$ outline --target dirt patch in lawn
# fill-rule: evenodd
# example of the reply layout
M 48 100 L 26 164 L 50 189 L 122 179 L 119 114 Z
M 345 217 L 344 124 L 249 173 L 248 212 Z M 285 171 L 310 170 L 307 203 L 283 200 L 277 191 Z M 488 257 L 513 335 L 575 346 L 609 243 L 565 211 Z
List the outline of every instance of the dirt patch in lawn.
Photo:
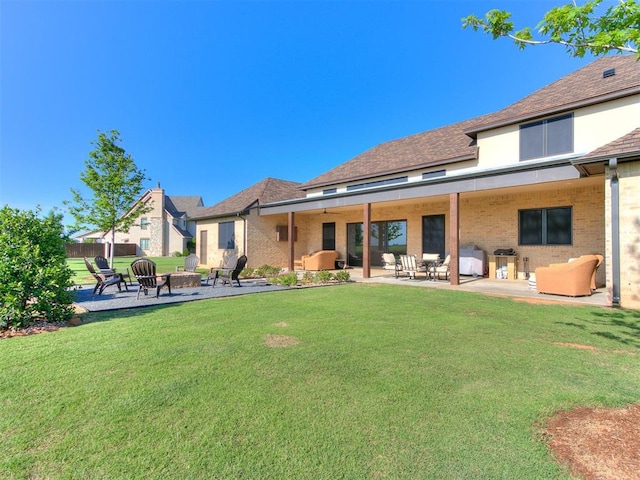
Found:
M 549 420 L 543 430 L 543 435 L 559 463 L 567 466 L 572 474 L 585 480 L 640 480 L 640 404 L 621 409 L 580 407 L 573 410 L 559 413 Z
M 300 342 L 294 337 L 283 335 L 271 334 L 265 336 L 265 344 L 272 348 L 285 348 L 297 345 Z

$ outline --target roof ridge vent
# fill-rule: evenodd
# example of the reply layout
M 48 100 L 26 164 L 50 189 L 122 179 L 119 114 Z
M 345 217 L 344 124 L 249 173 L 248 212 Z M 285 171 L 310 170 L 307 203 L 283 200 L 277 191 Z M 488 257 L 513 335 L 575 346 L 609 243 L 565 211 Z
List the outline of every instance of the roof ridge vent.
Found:
M 603 78 L 606 78 L 614 76 L 616 73 L 615 67 L 610 69 L 606 70 L 603 73 Z

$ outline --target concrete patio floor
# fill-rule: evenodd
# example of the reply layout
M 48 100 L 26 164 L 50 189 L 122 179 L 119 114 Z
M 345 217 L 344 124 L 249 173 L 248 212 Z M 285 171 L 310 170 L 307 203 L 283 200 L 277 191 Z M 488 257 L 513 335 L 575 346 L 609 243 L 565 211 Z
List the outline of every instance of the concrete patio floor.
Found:
M 580 297 L 570 297 L 542 294 L 530 289 L 526 280 L 506 280 L 461 276 L 461 284 L 453 287 L 448 280 L 431 281 L 420 275 L 417 279 L 409 279 L 406 275 L 395 278 L 393 273 L 385 270 L 373 268 L 369 279 L 363 278 L 362 268 L 350 267 L 348 271 L 352 281 L 366 283 L 382 283 L 391 285 L 446 289 L 473 292 L 488 295 L 504 296 L 536 303 L 556 303 L 610 307 L 607 293 L 604 288 L 599 289 L 590 296 Z M 118 292 L 115 287 L 110 287 L 101 295 L 92 294 L 93 286 L 84 286 L 75 291 L 75 305 L 78 312 L 90 312 L 144 307 L 212 298 L 217 298 L 288 289 L 293 287 L 269 285 L 262 279 L 242 281 L 243 287 L 215 287 L 202 285 L 201 287 L 172 289 L 173 294 L 169 296 L 164 289 L 158 299 L 152 294 L 146 296 L 142 295 L 137 299 L 137 285 L 129 287 L 129 291 Z
M 440 280 L 436 281 L 426 280 L 424 276 L 420 276 L 416 279 L 409 279 L 406 275 L 395 278 L 393 273 L 385 270 L 372 268 L 370 278 L 364 280 L 361 268 L 354 267 L 348 269 L 351 279 L 357 282 L 394 284 L 399 285 L 408 285 L 429 288 L 440 288 L 473 292 L 490 295 L 506 296 L 539 303 L 559 303 L 610 307 L 610 302 L 605 288 L 599 288 L 591 296 L 573 297 L 538 293 L 534 290 L 529 289 L 527 280 L 492 279 L 480 277 L 460 276 L 460 286 L 452 286 L 448 280 Z

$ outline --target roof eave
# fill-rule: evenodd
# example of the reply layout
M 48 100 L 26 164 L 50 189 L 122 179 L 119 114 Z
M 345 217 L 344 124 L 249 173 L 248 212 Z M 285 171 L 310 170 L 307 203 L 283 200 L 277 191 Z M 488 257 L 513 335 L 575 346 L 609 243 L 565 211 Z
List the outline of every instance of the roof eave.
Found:
M 314 183 L 308 183 L 304 184 L 300 187 L 304 192 L 311 189 L 334 185 L 369 179 L 373 179 L 391 175 L 413 171 L 425 168 L 430 168 L 447 165 L 464 161 L 473 160 L 477 160 L 477 148 L 474 153 L 443 160 L 433 163 L 429 163 L 413 166 L 409 168 L 401 168 L 387 171 L 374 175 L 363 175 L 345 178 L 338 181 L 330 181 Z
M 640 93 L 640 86 L 635 86 L 630 88 L 599 96 L 544 110 L 503 120 L 493 123 L 487 124 L 474 128 L 465 130 L 464 133 L 470 137 L 475 138 L 477 134 L 486 131 L 540 118 L 555 114 L 563 113 L 572 110 L 598 104 L 625 97 L 634 95 Z

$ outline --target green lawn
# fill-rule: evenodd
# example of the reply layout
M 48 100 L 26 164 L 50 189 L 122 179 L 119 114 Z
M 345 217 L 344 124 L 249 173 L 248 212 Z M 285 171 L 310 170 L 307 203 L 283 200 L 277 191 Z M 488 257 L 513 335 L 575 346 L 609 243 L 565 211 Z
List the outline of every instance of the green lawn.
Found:
M 138 479 L 543 479 L 570 478 L 567 472 L 555 464 L 536 426 L 556 411 L 580 405 L 620 406 L 640 402 L 640 313 L 602 308 L 530 304 L 470 293 L 391 285 L 352 284 L 286 291 L 86 316 L 84 325 L 45 334 L 0 340 L 4 371 L 0 379 L 0 478 Z M 589 345 L 595 349 L 573 348 L 568 344 Z

